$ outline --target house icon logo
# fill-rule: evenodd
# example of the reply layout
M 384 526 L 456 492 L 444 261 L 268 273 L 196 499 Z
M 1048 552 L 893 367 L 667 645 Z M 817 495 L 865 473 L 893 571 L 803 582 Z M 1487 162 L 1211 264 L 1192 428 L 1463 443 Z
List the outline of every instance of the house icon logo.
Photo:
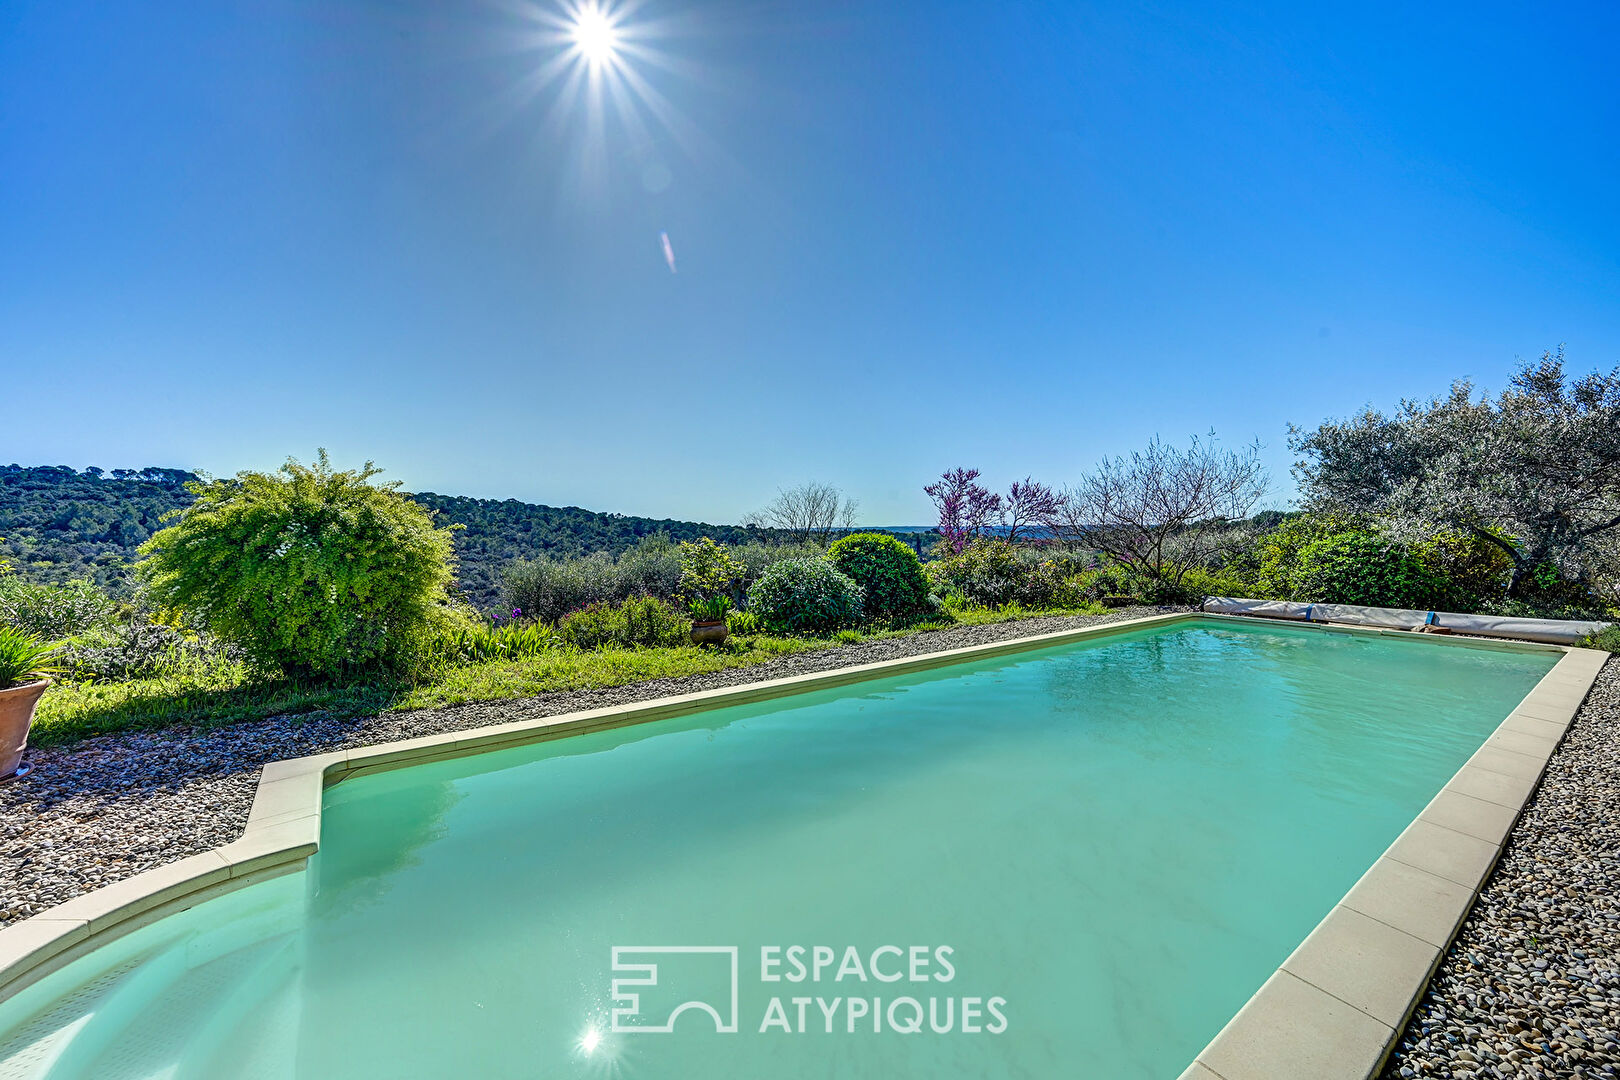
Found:
M 738 946 L 613 946 L 611 994 L 614 1004 L 611 1015 L 612 1033 L 672 1033 L 683 1013 L 707 1013 L 717 1033 L 738 1032 Z M 689 1016 L 686 1027 L 704 1027 L 704 1021 Z

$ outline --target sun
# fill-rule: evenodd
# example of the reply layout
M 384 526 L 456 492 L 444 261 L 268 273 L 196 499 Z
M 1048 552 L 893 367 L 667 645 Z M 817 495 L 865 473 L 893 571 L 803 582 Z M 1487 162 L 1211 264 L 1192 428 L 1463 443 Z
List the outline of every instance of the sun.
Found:
M 591 65 L 604 65 L 615 59 L 620 45 L 619 33 L 614 22 L 602 8 L 588 4 L 583 4 L 574 12 L 569 34 L 575 48 Z

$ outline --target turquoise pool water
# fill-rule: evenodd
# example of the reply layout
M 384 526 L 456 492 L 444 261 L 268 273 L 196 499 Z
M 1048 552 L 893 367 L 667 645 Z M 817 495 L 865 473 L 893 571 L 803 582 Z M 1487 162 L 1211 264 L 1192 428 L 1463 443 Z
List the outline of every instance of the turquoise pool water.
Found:
M 0 1076 L 353 1078 L 454 1077 L 1021 1077 L 1174 1078 L 1557 659 L 1557 655 L 1249 624 L 1193 622 L 556 742 L 354 778 L 327 790 L 321 851 L 308 872 L 250 887 L 144 929 L 85 957 L 0 1007 Z M 650 946 L 737 949 L 735 1032 L 697 1007 L 678 1013 L 671 1032 L 614 1031 L 614 981 L 656 963 L 657 986 L 622 987 L 625 1028 L 658 1026 L 688 1000 L 733 1019 L 729 953 L 627 951 Z M 804 981 L 791 981 L 793 947 L 803 947 Z M 815 980 L 816 945 L 832 956 Z

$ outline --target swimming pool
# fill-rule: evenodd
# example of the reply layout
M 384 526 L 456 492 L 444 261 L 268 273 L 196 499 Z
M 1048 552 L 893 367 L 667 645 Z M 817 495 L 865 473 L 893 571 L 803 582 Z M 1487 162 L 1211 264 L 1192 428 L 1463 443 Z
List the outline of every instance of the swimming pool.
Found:
M 61 968 L 0 1006 L 0 1076 L 110 1077 L 707 1076 L 1176 1076 L 1559 658 L 1558 654 L 1240 622 L 1195 620 L 346 779 L 325 792 L 320 847 L 306 872 L 255 884 L 139 929 Z

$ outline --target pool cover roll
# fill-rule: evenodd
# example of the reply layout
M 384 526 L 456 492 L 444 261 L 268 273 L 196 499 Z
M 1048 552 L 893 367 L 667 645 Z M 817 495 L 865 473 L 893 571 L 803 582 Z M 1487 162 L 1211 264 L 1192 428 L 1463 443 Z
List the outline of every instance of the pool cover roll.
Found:
M 1522 618 L 1344 605 L 1218 597 L 1209 597 L 1201 606 L 1201 610 L 1209 612 L 1404 630 L 1417 630 L 1425 627 L 1457 634 L 1516 639 L 1571 645 L 1611 624 L 1600 622 Z
M 1200 610 L 1217 613 L 1250 615 L 1299 621 L 1309 621 L 1312 605 L 1301 602 L 1244 599 L 1220 597 L 1209 597 L 1204 602 Z

